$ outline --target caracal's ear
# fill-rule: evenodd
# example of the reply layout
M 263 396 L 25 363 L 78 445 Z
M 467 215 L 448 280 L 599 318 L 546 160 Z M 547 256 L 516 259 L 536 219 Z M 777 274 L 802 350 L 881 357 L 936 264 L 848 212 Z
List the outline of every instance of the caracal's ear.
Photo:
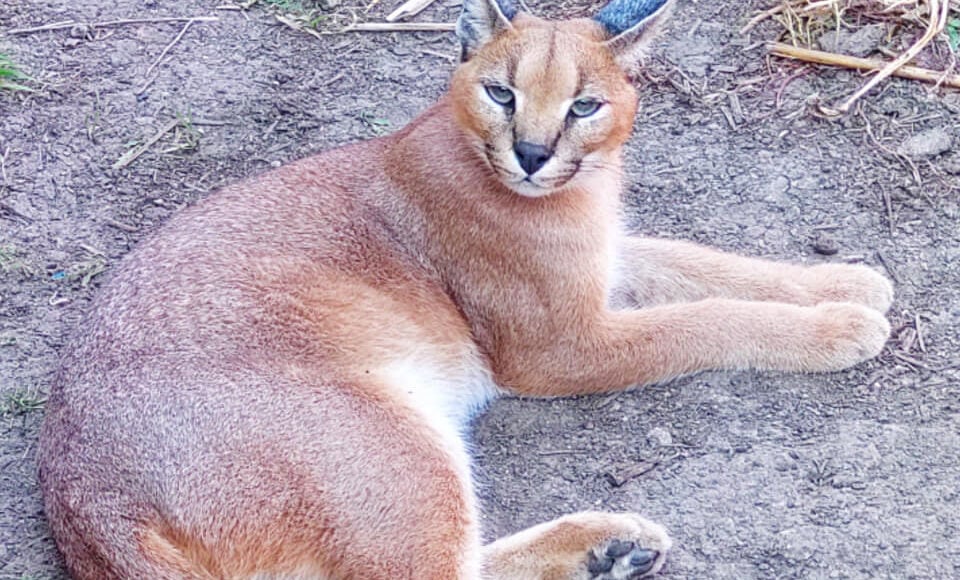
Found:
M 656 35 L 660 27 L 667 19 L 675 2 L 671 0 L 611 0 L 593 19 L 601 24 L 609 35 L 609 39 L 605 43 L 614 55 L 619 65 L 626 71 L 631 71 L 636 68 L 649 43 Z
M 461 43 L 461 61 L 467 61 L 481 47 L 502 31 L 511 27 L 510 22 L 518 11 L 518 3 L 514 0 L 464 0 L 462 12 L 456 23 L 456 34 Z

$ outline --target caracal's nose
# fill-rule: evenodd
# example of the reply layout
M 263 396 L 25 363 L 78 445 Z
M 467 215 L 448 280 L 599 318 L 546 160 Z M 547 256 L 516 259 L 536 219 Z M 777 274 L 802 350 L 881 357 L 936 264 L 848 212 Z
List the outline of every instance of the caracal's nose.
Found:
M 545 165 L 552 155 L 552 152 L 544 146 L 524 141 L 517 142 L 514 148 L 515 154 L 520 165 L 528 175 L 532 175 Z

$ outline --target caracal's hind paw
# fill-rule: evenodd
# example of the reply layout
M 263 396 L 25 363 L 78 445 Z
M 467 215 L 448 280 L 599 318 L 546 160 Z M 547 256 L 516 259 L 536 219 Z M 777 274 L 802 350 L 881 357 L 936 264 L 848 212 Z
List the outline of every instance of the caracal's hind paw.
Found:
M 591 580 L 611 580 L 636 579 L 651 575 L 662 566 L 664 554 L 658 550 L 645 548 L 630 540 L 613 539 L 589 551 L 586 569 L 590 575 Z
M 536 526 L 499 540 L 485 547 L 484 561 L 485 577 L 508 580 L 622 580 L 642 578 L 656 573 L 663 565 L 666 553 L 671 548 L 671 541 L 663 527 L 634 513 L 578 512 Z
M 584 578 L 590 580 L 632 580 L 651 576 L 661 569 L 672 543 L 664 528 L 638 515 L 629 513 L 609 514 L 583 514 L 586 518 L 595 519 L 594 526 L 600 520 L 608 532 L 601 541 L 588 550 L 583 563 Z M 569 517 L 576 518 L 580 513 Z

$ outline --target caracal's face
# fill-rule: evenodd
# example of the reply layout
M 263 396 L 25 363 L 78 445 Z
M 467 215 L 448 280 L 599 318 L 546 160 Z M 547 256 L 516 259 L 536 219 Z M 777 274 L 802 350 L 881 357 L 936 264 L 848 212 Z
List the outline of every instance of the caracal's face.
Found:
M 453 78 L 451 89 L 457 121 L 469 136 L 471 144 L 500 180 L 517 194 L 528 197 L 542 197 L 572 186 L 617 162 L 619 148 L 629 136 L 636 111 L 636 93 L 623 71 L 603 44 L 604 36 L 599 25 L 591 20 L 548 22 L 521 12 L 512 22 L 512 27 L 490 42 L 459 67 Z

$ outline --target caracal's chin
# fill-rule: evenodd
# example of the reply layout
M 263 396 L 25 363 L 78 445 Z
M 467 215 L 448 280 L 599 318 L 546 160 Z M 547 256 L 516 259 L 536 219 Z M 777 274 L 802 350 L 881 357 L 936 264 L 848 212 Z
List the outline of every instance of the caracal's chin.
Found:
M 560 168 L 559 170 L 548 163 L 542 170 L 532 175 L 526 175 L 521 172 L 505 171 L 499 167 L 494 166 L 494 170 L 502 183 L 515 193 L 525 198 L 539 198 L 548 196 L 558 192 L 580 181 L 584 171 L 578 167 Z
M 545 197 L 552 194 L 558 190 L 558 188 L 545 186 L 538 183 L 534 179 L 528 178 L 524 179 L 507 181 L 506 184 L 512 191 L 523 197 L 530 198 L 538 198 Z
M 579 166 L 571 171 L 558 174 L 551 172 L 538 173 L 530 176 L 522 177 L 502 178 L 505 184 L 518 195 L 529 198 L 539 198 L 555 194 L 571 188 L 584 187 L 590 188 L 597 184 L 603 185 L 596 180 L 606 174 L 603 168 L 597 169 Z

